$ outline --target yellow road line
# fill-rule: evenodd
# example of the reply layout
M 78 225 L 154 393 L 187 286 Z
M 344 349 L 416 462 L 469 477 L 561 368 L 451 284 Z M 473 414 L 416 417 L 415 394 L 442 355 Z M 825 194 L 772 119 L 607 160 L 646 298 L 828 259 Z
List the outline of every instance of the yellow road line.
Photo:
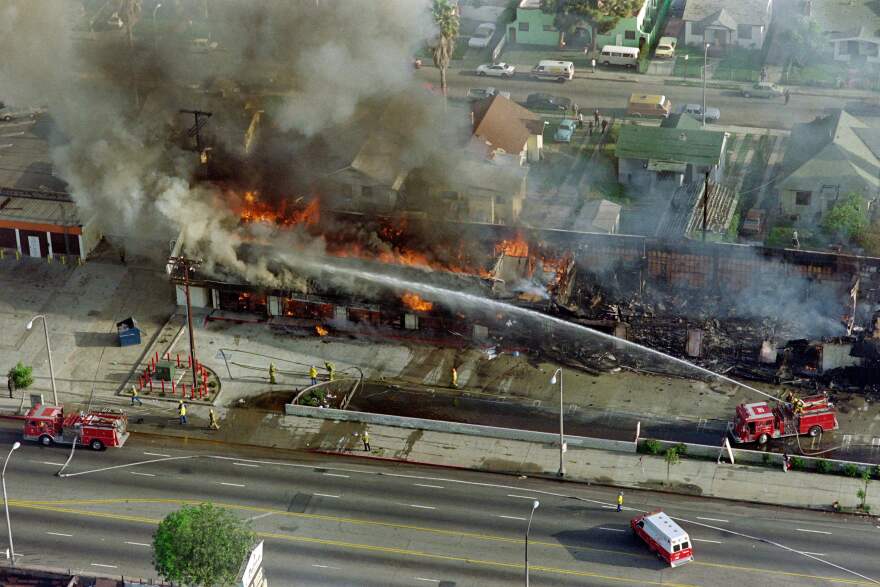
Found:
M 88 499 L 41 501 L 10 500 L 9 505 L 16 507 L 114 519 L 143 523 L 158 524 L 160 520 L 122 514 L 57 507 L 65 505 L 103 505 L 129 503 L 154 503 L 178 505 L 191 505 L 203 503 L 203 500 L 168 498 L 98 498 Z M 255 506 L 220 503 L 213 504 L 228 509 L 259 513 L 271 513 L 279 516 L 360 525 L 367 525 L 467 538 L 475 540 L 522 544 L 523 539 L 402 524 L 325 515 L 300 513 Z M 868 586 L 876 586 L 876 583 L 855 579 L 828 577 L 801 573 L 719 563 L 714 563 L 697 560 L 688 564 L 706 567 L 826 581 L 838 584 Z M 612 549 L 605 549 L 588 546 L 571 546 L 563 544 L 531 540 L 529 545 L 613 554 L 636 558 L 654 558 L 653 556 Z M 320 539 L 308 539 L 316 541 Z

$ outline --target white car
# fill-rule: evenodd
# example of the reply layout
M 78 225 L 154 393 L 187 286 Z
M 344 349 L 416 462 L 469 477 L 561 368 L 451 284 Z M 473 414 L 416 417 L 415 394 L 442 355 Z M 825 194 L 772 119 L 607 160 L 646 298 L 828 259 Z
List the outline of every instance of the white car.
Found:
M 674 57 L 675 51 L 677 44 L 677 39 L 674 37 L 661 37 L 658 42 L 655 52 L 655 58 L 670 58 Z
M 686 104 L 678 108 L 678 114 L 689 114 L 698 119 L 702 119 L 702 106 L 699 104 Z M 706 121 L 711 122 L 717 122 L 720 118 L 721 113 L 718 108 L 707 106 L 706 109 Z
M 488 46 L 495 32 L 496 28 L 494 24 L 490 23 L 482 23 L 477 28 L 473 36 L 468 40 L 468 46 L 472 48 L 484 48 Z
M 476 68 L 476 74 L 479 76 L 490 76 L 511 78 L 515 73 L 515 66 L 507 64 L 502 62 L 503 63 L 489 64 L 482 64 Z

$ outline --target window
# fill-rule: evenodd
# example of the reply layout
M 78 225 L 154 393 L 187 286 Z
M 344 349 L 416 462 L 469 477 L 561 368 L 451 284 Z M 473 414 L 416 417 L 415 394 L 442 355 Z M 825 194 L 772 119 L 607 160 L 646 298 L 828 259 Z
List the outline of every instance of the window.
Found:
M 518 25 L 518 30 L 524 32 L 528 32 L 529 30 L 529 22 L 519 22 Z
M 373 192 L 373 188 L 370 186 L 363 186 L 361 192 L 361 194 L 362 198 L 367 199 L 369 200 L 373 198 L 374 193 Z
M 748 24 L 740 24 L 737 29 L 738 37 L 741 39 L 752 39 L 752 26 Z
M 863 43 L 863 51 L 866 56 L 877 57 L 878 55 L 878 44 L 870 42 Z
M 550 32 L 554 32 L 557 30 L 556 29 L 552 24 L 550 25 L 543 25 L 543 31 Z
M 704 26 L 702 23 L 694 22 L 689 22 L 691 34 L 695 36 L 703 36 L 704 32 Z
M 686 541 L 682 543 L 681 546 L 682 549 L 686 549 L 689 547 L 689 543 Z
M 673 547 L 673 552 L 679 552 L 681 549 L 681 544 L 675 544 Z
M 625 30 L 625 39 L 630 40 L 634 40 L 636 37 L 635 31 L 631 30 L 627 30 L 626 32 Z
M 795 201 L 796 205 L 801 206 L 809 206 L 811 201 L 811 191 L 795 191 Z

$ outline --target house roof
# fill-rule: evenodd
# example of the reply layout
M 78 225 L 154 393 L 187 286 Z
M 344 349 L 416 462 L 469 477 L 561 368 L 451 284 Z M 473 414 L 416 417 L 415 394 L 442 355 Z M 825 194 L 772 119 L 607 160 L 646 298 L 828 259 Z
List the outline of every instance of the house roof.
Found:
M 698 130 L 702 128 L 701 123 L 697 118 L 690 114 L 686 113 L 679 114 L 672 114 L 662 121 L 661 122 L 660 126 L 664 128 L 674 128 L 681 129 Z
M 455 174 L 446 180 L 452 185 L 461 186 L 512 195 L 520 191 L 529 168 L 518 165 L 502 164 L 464 159 L 455 166 Z
M 837 39 L 850 38 L 845 36 L 854 33 L 860 38 L 876 41 L 875 34 L 880 28 L 880 7 L 875 0 L 854 0 L 850 1 L 830 0 L 810 0 L 810 17 L 818 23 L 822 30 L 833 35 L 845 35 Z
M 686 21 L 701 22 L 708 24 L 715 22 L 729 28 L 735 29 L 738 24 L 765 25 L 769 24 L 768 6 L 771 0 L 688 0 L 682 19 Z
M 720 161 L 725 139 L 724 133 L 718 131 L 644 126 L 643 125 L 622 125 L 617 144 L 617 157 L 621 159 L 631 159 L 652 160 L 700 165 L 714 165 Z
M 54 167 L 49 156 L 50 138 L 55 132 L 53 124 L 48 116 L 43 116 L 34 121 L 24 120 L 4 125 L 4 132 L 0 142 L 0 187 L 66 193 L 68 188 L 64 180 L 56 176 Z
M 816 185 L 845 177 L 852 181 L 862 182 L 867 190 L 874 192 L 880 191 L 880 129 L 870 128 L 860 120 L 840 109 L 831 114 L 808 123 L 798 124 L 793 127 L 790 140 L 783 161 L 783 170 L 787 175 L 778 187 L 785 190 L 815 189 Z
M 487 142 L 497 149 L 502 149 L 506 152 L 517 154 L 523 150 L 530 135 L 543 133 L 543 119 L 538 115 L 526 109 L 505 97 L 498 95 L 475 102 L 472 106 L 473 122 L 473 135 Z
M 880 39 L 876 38 L 879 31 L 876 26 L 869 27 L 862 25 L 848 30 L 830 32 L 828 36 L 833 41 L 860 40 L 875 43 L 880 43 Z
M 614 232 L 618 224 L 622 207 L 619 204 L 603 199 L 601 200 L 591 200 L 584 203 L 573 227 L 574 231 L 587 232 L 598 232 L 610 234 Z

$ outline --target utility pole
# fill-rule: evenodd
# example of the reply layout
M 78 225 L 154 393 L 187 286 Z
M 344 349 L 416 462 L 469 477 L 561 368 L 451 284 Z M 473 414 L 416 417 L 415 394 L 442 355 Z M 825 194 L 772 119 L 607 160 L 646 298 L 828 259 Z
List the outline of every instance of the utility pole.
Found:
M 706 241 L 707 230 L 708 212 L 709 190 L 709 172 L 708 169 L 705 173 L 703 204 L 702 240 L 705 244 Z
M 186 310 L 187 326 L 189 337 L 192 376 L 194 389 L 198 387 L 198 380 L 196 366 L 196 355 L 191 305 L 190 288 L 190 272 L 200 265 L 203 261 L 189 258 L 182 256 L 170 256 L 169 261 L 173 266 L 173 271 L 183 273 L 185 293 Z
M 210 179 L 210 171 L 208 151 L 204 146 L 202 141 L 201 130 L 208 124 L 208 119 L 212 116 L 211 112 L 195 110 L 182 109 L 178 111 L 182 114 L 192 114 L 194 118 L 194 125 L 187 130 L 187 137 L 195 137 L 196 145 L 196 151 L 198 152 L 200 162 L 204 167 L 204 179 Z

